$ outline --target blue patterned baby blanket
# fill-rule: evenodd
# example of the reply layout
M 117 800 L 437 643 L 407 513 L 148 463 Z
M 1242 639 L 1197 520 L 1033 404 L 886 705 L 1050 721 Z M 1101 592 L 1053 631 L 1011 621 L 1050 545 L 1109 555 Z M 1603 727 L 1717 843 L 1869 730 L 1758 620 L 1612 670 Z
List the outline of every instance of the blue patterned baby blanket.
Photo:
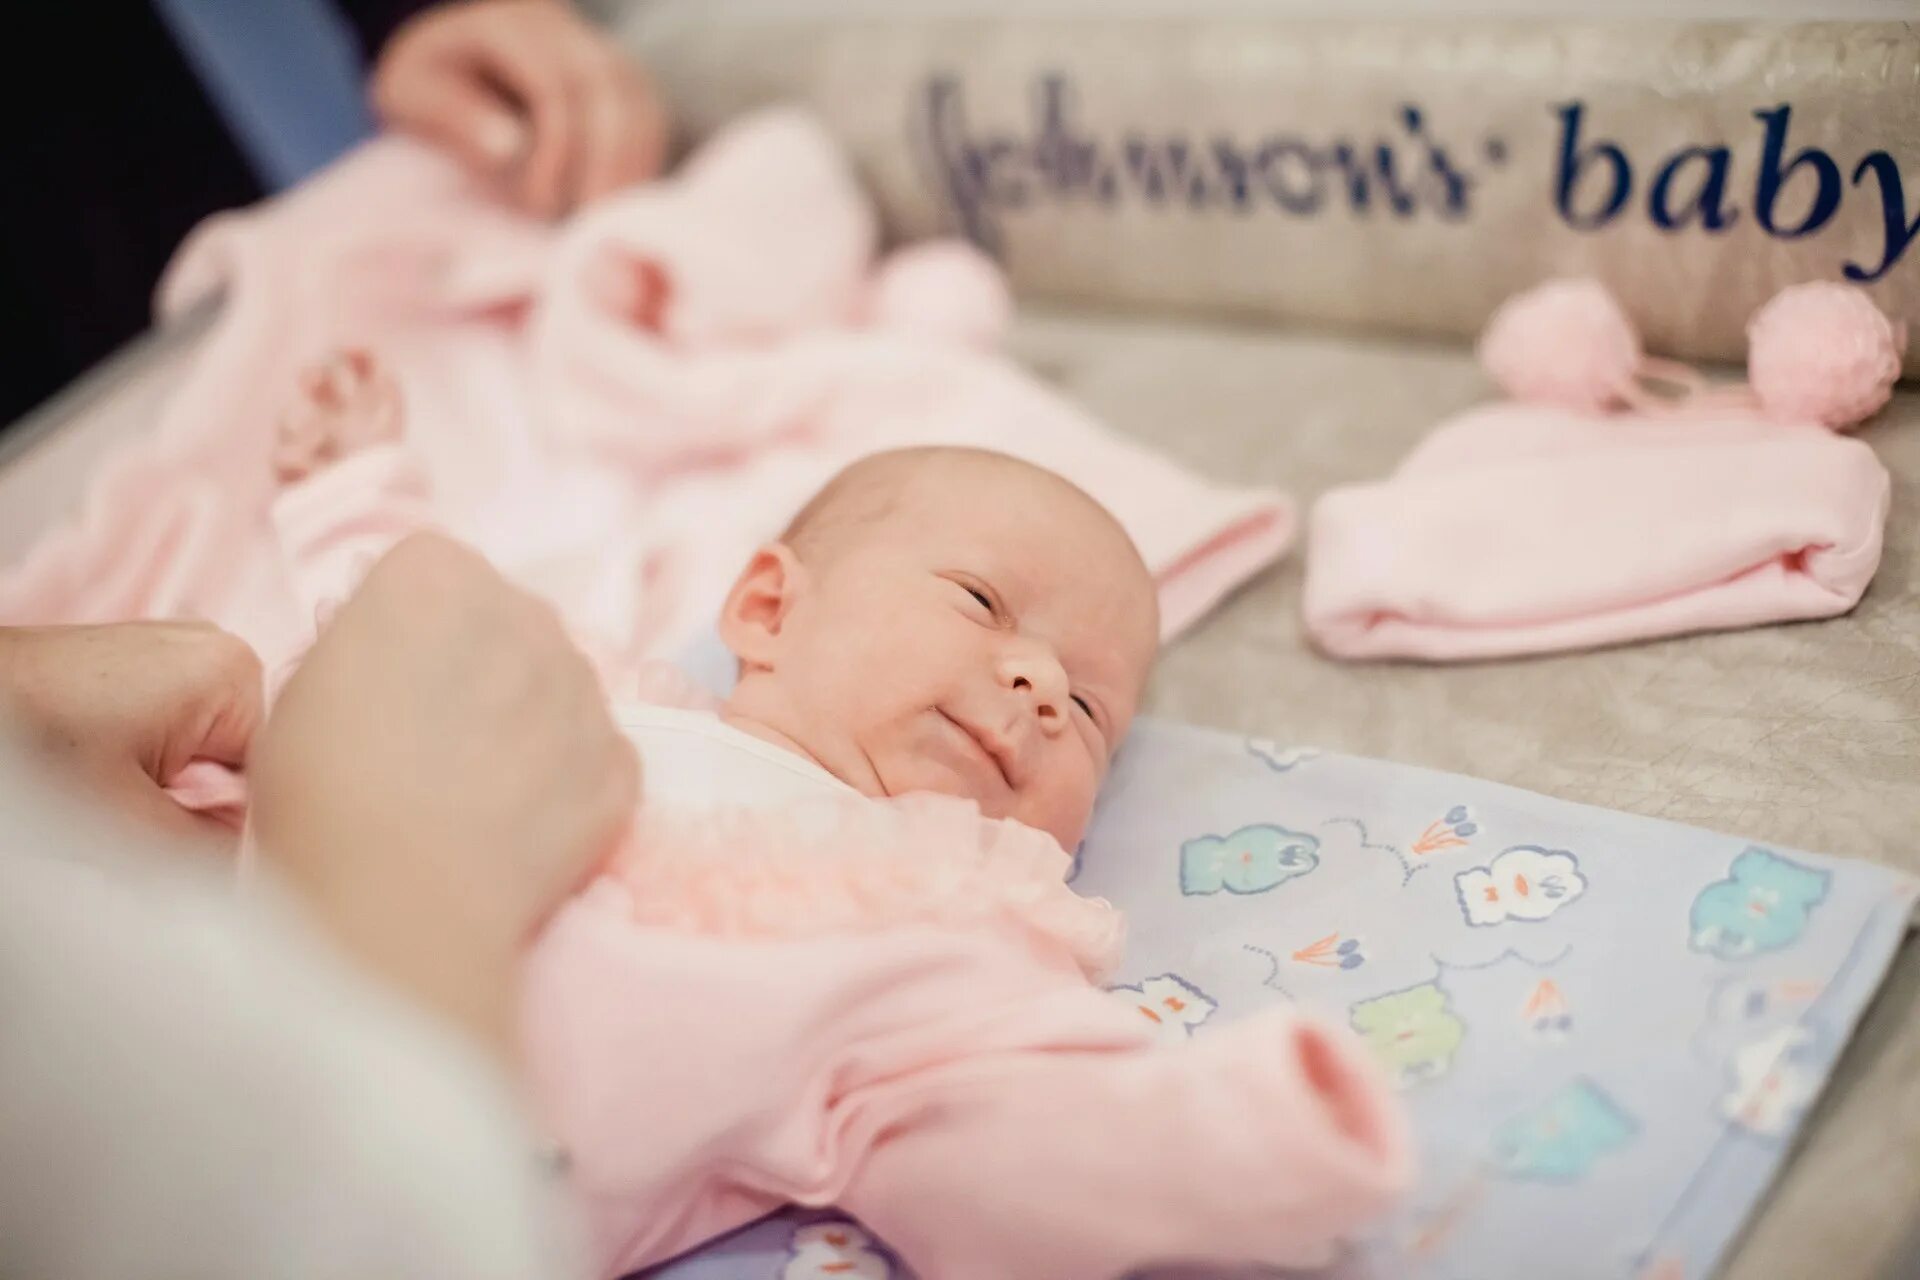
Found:
M 1113 900 L 1130 918 L 1129 956 L 1115 992 L 1176 1041 L 1273 1002 L 1294 1002 L 1352 1026 L 1399 1084 L 1418 1134 L 1420 1180 L 1398 1215 L 1355 1244 L 1328 1276 L 1692 1280 L 1709 1274 L 1765 1188 L 1904 935 L 1920 883 L 1897 872 L 1554 799 L 1465 777 L 1161 723 L 1140 723 L 1117 766 L 1073 873 L 1076 889 Z M 835 1215 L 790 1213 L 766 1220 L 651 1273 L 660 1280 L 911 1280 L 883 1246 Z

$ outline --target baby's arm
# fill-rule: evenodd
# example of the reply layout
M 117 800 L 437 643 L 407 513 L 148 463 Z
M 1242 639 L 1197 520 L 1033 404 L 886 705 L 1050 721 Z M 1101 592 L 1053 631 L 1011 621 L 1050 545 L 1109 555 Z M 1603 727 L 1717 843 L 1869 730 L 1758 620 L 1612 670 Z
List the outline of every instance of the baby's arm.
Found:
M 1277 1009 L 1209 1033 L 1187 1045 L 1111 1053 L 1032 1050 L 984 1057 L 925 1100 L 918 1113 L 875 1144 L 839 1203 L 891 1244 L 924 1280 L 1108 1280 L 1154 1262 L 1325 1264 L 1335 1243 L 1384 1209 L 1408 1178 L 1408 1142 L 1383 1084 L 1350 1039 Z
M 278 428 L 271 462 L 281 487 L 271 506 L 271 517 L 293 590 L 314 632 L 323 627 L 334 610 L 355 591 L 371 566 L 409 534 L 438 528 L 429 474 L 405 440 L 405 409 L 398 382 L 365 350 L 346 350 L 304 373 Z M 599 671 L 606 686 L 628 696 L 675 705 L 704 705 L 688 680 L 639 669 L 629 645 L 584 632 L 573 637 Z M 274 684 L 292 670 L 287 663 L 271 673 Z M 547 585 L 535 579 L 526 583 L 538 593 Z
M 297 394 L 279 423 L 272 462 L 282 489 L 272 505 L 272 518 L 296 594 L 317 628 L 354 589 L 373 563 L 408 534 L 433 527 L 427 474 L 403 443 L 404 409 L 398 384 L 365 350 L 340 352 L 302 376 Z
M 272 461 L 276 478 L 282 486 L 294 486 L 346 458 L 373 447 L 400 442 L 404 431 L 404 406 L 396 380 L 365 349 L 351 348 L 332 353 L 326 361 L 302 371 L 294 394 L 277 425 Z
M 566 1148 L 607 1276 L 622 1275 L 723 1233 L 786 1201 L 846 1208 L 895 1246 L 923 1280 L 1109 1280 L 1156 1259 L 1318 1261 L 1341 1236 L 1382 1208 L 1407 1177 L 1407 1140 L 1389 1094 L 1351 1039 L 1276 1010 L 1169 1048 L 1157 1047 L 1136 1011 L 1006 940 L 922 928 L 783 943 L 682 936 L 628 922 L 625 890 L 604 879 L 563 913 L 537 947 L 528 971 L 530 1072 L 554 1138 Z

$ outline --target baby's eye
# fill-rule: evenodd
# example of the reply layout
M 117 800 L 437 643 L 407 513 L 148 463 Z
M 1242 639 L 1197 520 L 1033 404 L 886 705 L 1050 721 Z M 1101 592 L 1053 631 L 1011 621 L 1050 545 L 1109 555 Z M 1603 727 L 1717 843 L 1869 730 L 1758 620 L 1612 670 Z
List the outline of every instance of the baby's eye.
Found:
M 1091 719 L 1093 714 L 1090 706 L 1086 700 L 1079 695 L 1072 695 L 1072 701 Z
M 992 601 L 981 591 L 971 587 L 964 588 L 975 601 L 991 612 L 993 608 Z

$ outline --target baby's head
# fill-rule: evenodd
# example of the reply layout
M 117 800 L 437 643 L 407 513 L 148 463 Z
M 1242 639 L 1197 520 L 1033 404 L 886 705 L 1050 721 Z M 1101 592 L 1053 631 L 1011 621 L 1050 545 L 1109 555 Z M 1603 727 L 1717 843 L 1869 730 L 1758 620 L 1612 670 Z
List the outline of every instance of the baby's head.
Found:
M 930 447 L 876 455 L 851 466 L 814 498 L 779 541 L 757 552 L 732 589 L 720 621 L 721 635 L 740 663 L 740 680 L 727 706 L 729 718 L 796 747 L 868 796 L 930 791 L 972 799 L 991 817 L 1013 818 L 1053 835 L 1069 851 L 1080 839 L 1113 754 L 1130 726 L 1158 645 L 1155 584 L 1127 534 L 1103 507 L 1063 478 L 1015 459 L 979 450 Z

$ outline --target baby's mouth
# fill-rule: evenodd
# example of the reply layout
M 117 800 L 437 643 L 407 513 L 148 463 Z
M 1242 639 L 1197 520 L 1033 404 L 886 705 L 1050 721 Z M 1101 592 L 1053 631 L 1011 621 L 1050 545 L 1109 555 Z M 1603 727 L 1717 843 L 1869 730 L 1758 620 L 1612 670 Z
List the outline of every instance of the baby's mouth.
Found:
M 1015 790 L 1008 758 L 1008 750 L 1003 743 L 958 718 L 941 708 L 935 708 L 936 712 L 957 729 L 974 747 L 985 760 L 992 765 L 1009 791 Z

